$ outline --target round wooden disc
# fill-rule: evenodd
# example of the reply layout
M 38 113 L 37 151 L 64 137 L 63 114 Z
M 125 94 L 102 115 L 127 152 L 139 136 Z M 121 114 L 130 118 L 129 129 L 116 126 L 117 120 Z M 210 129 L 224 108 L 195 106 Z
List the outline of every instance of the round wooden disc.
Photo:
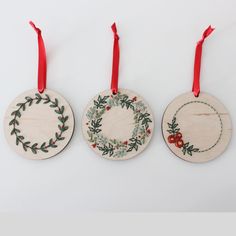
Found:
M 72 110 L 70 106 L 62 96 L 55 92 L 47 89 L 41 94 L 35 89 L 33 89 L 22 94 L 15 99 L 10 105 L 5 115 L 4 122 L 5 136 L 11 147 L 19 154 L 30 159 L 45 159 L 54 156 L 63 150 L 69 142 L 73 134 L 74 128 L 74 118 Z
M 152 136 L 154 125 L 153 115 L 149 107 L 142 97 L 129 90 L 120 89 L 116 95 L 112 94 L 111 90 L 107 90 L 94 97 L 86 108 L 82 121 L 83 134 L 89 145 L 96 153 L 105 158 L 113 160 L 124 160 L 132 158 L 144 150 L 149 142 Z
M 221 154 L 226 148 L 231 138 L 232 126 L 230 116 L 224 105 L 211 95 L 201 92 L 199 97 L 195 97 L 192 92 L 189 92 L 179 96 L 172 101 L 165 110 L 162 121 L 162 129 L 164 140 L 172 152 L 177 156 L 187 161 L 194 162 L 204 162 L 212 160 Z

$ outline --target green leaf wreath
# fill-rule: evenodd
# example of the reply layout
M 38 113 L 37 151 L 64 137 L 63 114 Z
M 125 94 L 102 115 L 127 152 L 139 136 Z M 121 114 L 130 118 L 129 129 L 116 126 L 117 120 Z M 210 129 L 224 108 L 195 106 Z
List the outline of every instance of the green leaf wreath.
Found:
M 137 97 L 130 98 L 128 95 L 118 92 L 116 95 L 104 96 L 99 95 L 96 100 L 93 101 L 93 106 L 91 106 L 86 114 L 88 120 L 87 120 L 86 124 L 88 127 L 87 133 L 91 144 L 93 148 L 97 148 L 101 152 L 103 156 L 107 156 L 115 158 L 121 158 L 126 156 L 130 152 L 134 151 L 138 151 L 139 147 L 146 142 L 146 138 L 150 135 L 151 131 L 149 125 L 152 121 L 145 105 L 142 101 L 137 101 Z M 132 136 L 128 140 L 124 140 L 110 139 L 106 137 L 102 134 L 102 118 L 103 114 L 111 109 L 117 106 L 119 106 L 124 109 L 132 109 L 134 116 L 134 124 L 135 126 L 132 132 Z
M 14 118 L 9 122 L 9 126 L 12 126 L 11 135 L 15 135 L 16 139 L 16 145 L 17 145 L 21 144 L 25 152 L 26 151 L 31 150 L 32 154 L 36 154 L 40 151 L 46 153 L 48 152 L 50 148 L 56 148 L 57 146 L 57 142 L 65 139 L 65 137 L 63 137 L 63 134 L 69 127 L 65 125 L 69 117 L 64 115 L 64 110 L 65 110 L 64 106 L 59 106 L 59 103 L 57 97 L 53 100 L 50 99 L 49 95 L 45 94 L 45 96 L 42 95 L 38 93 L 36 93 L 34 97 L 30 97 L 30 96 L 25 97 L 25 101 L 17 104 L 18 108 L 18 109 L 12 112 L 11 115 Z M 21 113 L 34 104 L 40 104 L 38 103 L 48 104 L 50 108 L 54 109 L 54 112 L 59 115 L 58 116 L 59 123 L 58 126 L 58 130 L 53 137 L 46 141 L 41 144 L 36 143 L 32 143 L 31 141 L 25 139 L 19 127 L 20 123 L 18 119 L 21 117 Z

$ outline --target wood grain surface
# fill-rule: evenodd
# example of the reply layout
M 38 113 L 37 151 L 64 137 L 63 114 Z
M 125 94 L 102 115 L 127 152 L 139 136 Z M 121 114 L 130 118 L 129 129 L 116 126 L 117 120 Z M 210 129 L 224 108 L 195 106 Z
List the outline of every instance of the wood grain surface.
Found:
M 212 160 L 221 154 L 227 147 L 231 139 L 232 127 L 230 115 L 224 105 L 214 97 L 206 93 L 201 92 L 199 97 L 195 97 L 192 92 L 191 92 L 180 95 L 169 104 L 164 113 L 162 121 L 162 129 L 164 140 L 172 152 L 177 156 L 187 161 L 194 162 L 204 162 Z
M 130 90 L 120 89 L 117 95 L 112 95 L 111 90 L 107 90 L 99 94 L 92 99 L 85 110 L 82 121 L 82 128 L 84 136 L 88 144 L 96 153 L 105 158 L 112 160 L 127 160 L 137 155 L 145 149 L 150 141 L 152 136 L 154 125 L 154 121 L 151 109 L 143 99 L 143 98 Z
M 37 160 L 49 158 L 61 152 L 68 144 L 74 132 L 74 116 L 71 107 L 61 95 L 51 90 L 46 89 L 42 94 L 38 93 L 37 89 L 33 89 L 22 94 L 15 99 L 9 106 L 5 115 L 4 124 L 5 135 L 8 142 L 13 149 L 19 154 L 27 158 Z

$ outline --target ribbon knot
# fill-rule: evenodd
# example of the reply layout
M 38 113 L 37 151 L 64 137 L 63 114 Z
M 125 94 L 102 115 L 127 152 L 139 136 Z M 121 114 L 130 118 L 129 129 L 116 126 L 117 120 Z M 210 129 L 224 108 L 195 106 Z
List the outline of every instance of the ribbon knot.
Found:
M 210 26 L 203 32 L 202 37 L 197 43 L 195 51 L 194 69 L 194 75 L 192 91 L 193 92 L 195 97 L 198 97 L 200 92 L 200 76 L 201 62 L 202 50 L 202 46 L 205 40 L 214 30 L 215 29 Z
M 41 34 L 41 30 L 35 26 L 35 25 L 31 20 L 29 23 L 33 28 L 36 32 L 37 34 Z
M 114 34 L 114 38 L 115 40 L 119 40 L 119 35 L 117 34 L 117 30 L 116 23 L 113 23 L 113 25 L 111 27 Z
M 119 36 L 116 34 L 115 33 L 114 38 L 115 40 L 119 40 Z

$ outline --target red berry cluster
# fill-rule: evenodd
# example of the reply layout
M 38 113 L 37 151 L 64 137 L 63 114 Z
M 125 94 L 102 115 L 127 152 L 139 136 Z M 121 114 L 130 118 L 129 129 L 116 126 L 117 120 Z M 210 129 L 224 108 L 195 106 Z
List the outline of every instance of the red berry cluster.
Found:
M 180 148 L 183 147 L 184 143 L 182 139 L 182 134 L 179 132 L 177 132 L 177 133 L 173 135 L 169 135 L 168 138 L 168 142 L 170 143 L 174 143 L 176 147 Z

